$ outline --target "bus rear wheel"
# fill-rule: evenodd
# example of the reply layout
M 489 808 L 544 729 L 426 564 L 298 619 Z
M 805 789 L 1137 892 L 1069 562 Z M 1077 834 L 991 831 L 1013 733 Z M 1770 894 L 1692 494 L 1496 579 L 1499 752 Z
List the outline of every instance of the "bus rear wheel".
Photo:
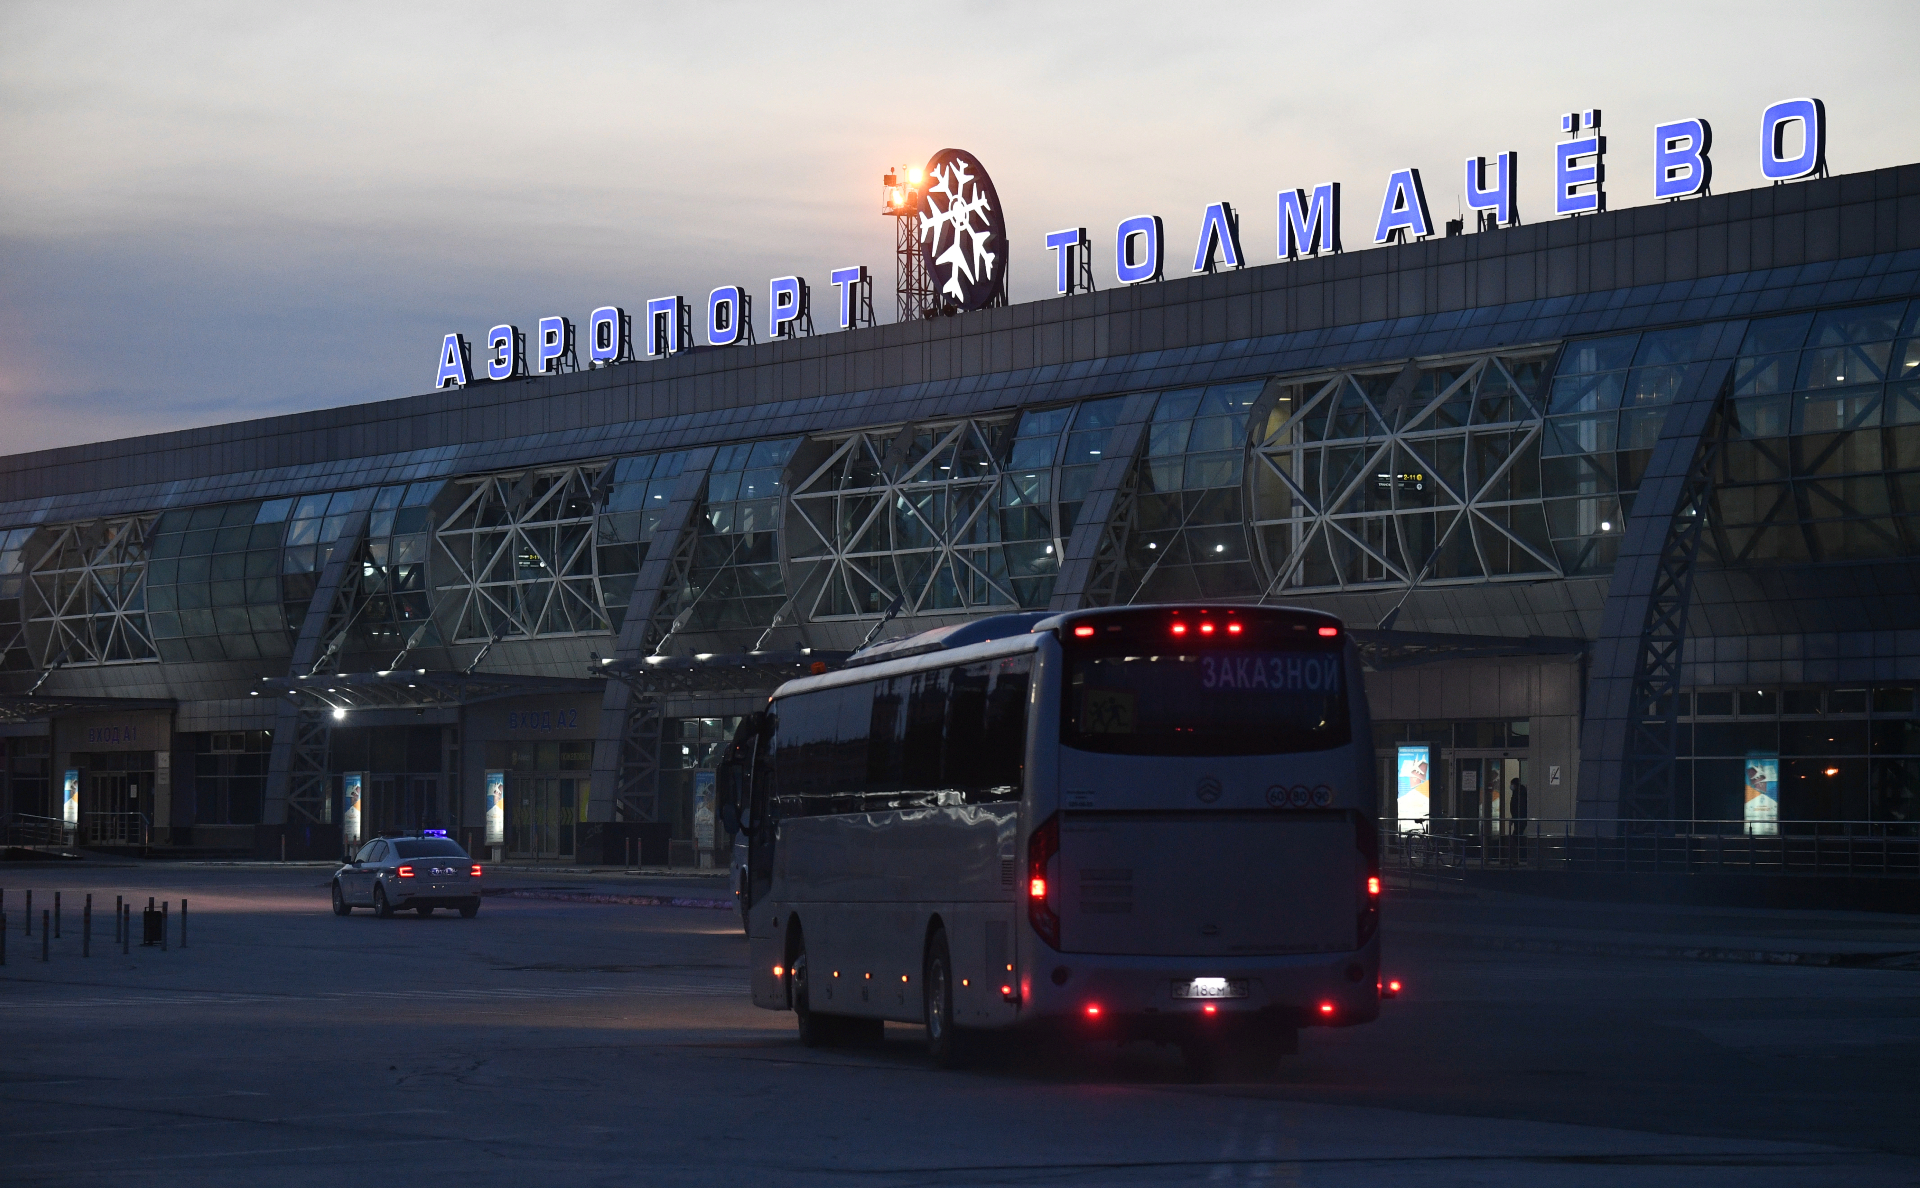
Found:
M 803 941 L 802 946 L 793 958 L 789 975 L 792 980 L 792 1002 L 797 1024 L 798 1037 L 803 1046 L 813 1048 L 831 1045 L 837 1037 L 835 1021 L 832 1017 L 816 1013 L 811 1007 L 808 960 Z
M 949 945 L 943 929 L 935 932 L 928 946 L 923 978 L 924 1013 L 927 1049 L 935 1064 L 944 1068 L 962 1067 L 971 1051 L 966 1032 L 955 1023 L 954 983 Z

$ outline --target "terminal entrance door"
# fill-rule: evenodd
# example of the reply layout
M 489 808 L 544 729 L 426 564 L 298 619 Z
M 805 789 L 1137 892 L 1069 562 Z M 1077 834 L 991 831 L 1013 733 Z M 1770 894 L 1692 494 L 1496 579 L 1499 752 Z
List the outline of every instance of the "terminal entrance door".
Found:
M 574 854 L 575 830 L 580 796 L 588 784 L 588 779 L 571 776 L 531 774 L 509 776 L 507 782 L 509 855 L 515 858 L 538 859 L 571 859 Z
M 376 775 L 370 777 L 363 804 L 363 837 L 433 828 L 451 830 L 455 824 L 442 803 L 439 777 L 407 775 Z
M 1453 816 L 1458 820 L 1463 832 L 1476 832 L 1485 838 L 1503 835 L 1510 816 L 1510 790 L 1515 779 L 1525 782 L 1526 759 L 1513 757 L 1510 752 L 1480 753 L 1456 750 L 1453 754 Z
M 154 752 L 115 752 L 75 755 L 76 765 L 81 768 L 80 835 L 83 844 L 110 846 L 137 846 L 147 844 L 150 838 L 152 805 L 155 777 Z

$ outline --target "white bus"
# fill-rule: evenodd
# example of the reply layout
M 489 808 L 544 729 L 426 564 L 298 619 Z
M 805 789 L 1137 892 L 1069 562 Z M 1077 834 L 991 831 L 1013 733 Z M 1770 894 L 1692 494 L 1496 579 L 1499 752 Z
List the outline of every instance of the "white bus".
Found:
M 1310 610 L 1195 604 L 1000 616 L 905 638 L 855 655 L 843 669 L 785 683 L 734 750 L 739 803 L 727 814 L 747 838 L 743 892 L 756 1005 L 795 1012 L 806 1045 L 877 1037 L 885 1021 L 922 1024 L 935 1060 L 956 1063 L 978 1031 L 1042 1025 L 1111 1040 L 1146 1038 L 1178 1044 L 1198 1063 L 1230 1048 L 1263 1059 L 1293 1050 L 1299 1026 L 1346 1026 L 1375 1019 L 1379 1001 L 1377 793 L 1371 734 L 1356 651 L 1338 620 Z

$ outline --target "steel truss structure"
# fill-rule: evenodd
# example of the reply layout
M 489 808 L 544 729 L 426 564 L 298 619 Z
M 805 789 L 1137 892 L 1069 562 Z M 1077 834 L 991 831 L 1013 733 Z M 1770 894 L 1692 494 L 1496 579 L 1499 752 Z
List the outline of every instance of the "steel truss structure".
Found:
M 1026 518 L 1005 514 L 1037 507 L 1051 521 L 1049 500 L 1032 475 L 1014 476 L 1006 465 L 1011 419 L 912 425 L 857 433 L 832 443 L 831 453 L 791 489 L 786 534 L 797 604 L 812 621 L 872 616 L 901 598 L 903 615 L 1017 608 L 1034 601 L 1021 586 L 1025 579 L 1052 576 L 1061 542 L 1053 534 L 1031 540 L 1020 537 Z
M 1687 620 L 1697 563 L 1713 495 L 1712 477 L 1721 442 L 1725 402 L 1724 391 L 1702 434 L 1658 555 L 1632 679 L 1620 815 L 1629 820 L 1660 820 L 1674 816 L 1678 703 Z
M 611 471 L 605 461 L 545 470 L 492 474 L 471 481 L 471 489 L 435 533 L 441 555 L 451 563 L 453 580 L 437 584 L 440 594 L 451 599 L 443 614 L 454 639 L 467 642 L 607 632 L 610 628 L 597 563 L 597 515 Z
M 1255 430 L 1249 472 L 1257 553 L 1267 573 L 1263 594 L 1454 582 L 1534 581 L 1564 576 L 1539 515 L 1538 491 L 1515 491 L 1514 481 L 1537 454 L 1545 404 L 1536 379 L 1516 377 L 1520 364 L 1544 362 L 1552 351 L 1536 347 L 1456 360 L 1418 360 L 1396 370 L 1357 370 L 1292 382 L 1294 406 L 1269 414 L 1280 423 L 1264 435 Z
M 31 634 L 40 637 L 36 668 L 156 661 L 157 656 L 146 619 L 145 586 L 148 539 L 158 517 L 150 514 L 87 521 L 55 527 L 38 544 L 30 544 L 23 616 Z

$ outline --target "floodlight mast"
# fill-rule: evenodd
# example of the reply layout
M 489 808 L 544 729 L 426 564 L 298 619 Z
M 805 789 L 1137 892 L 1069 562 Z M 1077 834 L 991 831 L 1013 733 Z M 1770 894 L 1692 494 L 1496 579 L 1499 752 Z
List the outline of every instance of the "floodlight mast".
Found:
M 927 179 L 924 166 L 902 166 L 892 167 L 883 177 L 883 214 L 896 219 L 897 320 L 903 322 L 935 316 L 938 312 L 933 303 L 930 277 L 920 243 L 921 211 Z

